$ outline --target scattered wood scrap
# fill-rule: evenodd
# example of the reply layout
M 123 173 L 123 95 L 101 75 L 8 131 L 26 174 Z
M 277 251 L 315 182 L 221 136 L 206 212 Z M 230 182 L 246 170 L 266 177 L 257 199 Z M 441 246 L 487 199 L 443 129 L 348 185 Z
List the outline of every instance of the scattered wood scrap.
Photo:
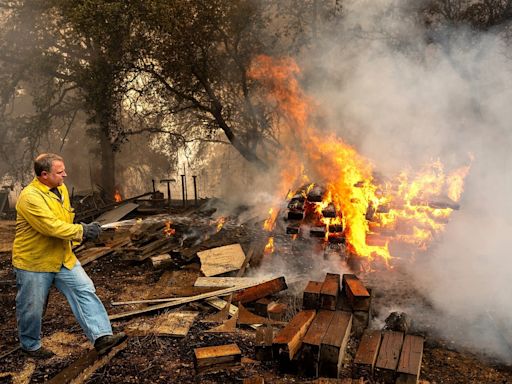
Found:
M 201 261 L 201 270 L 206 277 L 213 276 L 237 270 L 241 268 L 245 260 L 245 254 L 240 244 L 233 244 L 198 252 L 197 255 Z
M 144 336 L 150 334 L 158 336 L 179 337 L 183 337 L 187 335 L 189 330 L 199 313 L 194 311 L 182 311 L 178 312 L 171 312 L 165 313 L 153 319 L 137 321 L 125 327 L 125 332 L 130 335 L 135 336 Z
M 275 279 L 259 284 L 246 288 L 234 295 L 233 300 L 234 302 L 238 302 L 245 303 L 252 302 L 267 296 L 275 294 L 288 288 L 284 277 L 280 277 Z
M 241 352 L 238 346 L 235 343 L 231 344 L 216 346 L 212 346 L 194 349 L 194 355 L 195 359 L 194 362 L 197 373 L 202 373 L 213 370 L 227 368 L 240 365 L 241 361 Z
M 100 356 L 93 348 L 59 373 L 48 382 L 50 384 L 61 384 L 68 383 L 77 384 L 86 382 L 91 377 L 94 372 L 107 364 L 115 355 L 126 347 L 128 343 L 128 339 L 115 347 L 106 354 Z
M 269 279 L 266 278 L 239 277 L 203 277 L 199 276 L 193 285 L 196 287 L 236 287 L 236 286 L 252 284 L 255 285 L 260 284 Z

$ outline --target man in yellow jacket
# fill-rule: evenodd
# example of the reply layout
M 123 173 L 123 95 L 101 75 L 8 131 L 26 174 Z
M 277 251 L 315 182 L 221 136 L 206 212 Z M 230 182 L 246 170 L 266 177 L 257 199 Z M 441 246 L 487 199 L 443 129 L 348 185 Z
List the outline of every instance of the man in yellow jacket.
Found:
M 16 303 L 16 313 L 19 337 L 22 351 L 31 357 L 40 358 L 52 357 L 53 353 L 41 346 L 41 328 L 42 318 L 50 288 L 53 284 L 65 295 L 75 316 L 88 338 L 99 353 L 103 353 L 121 342 L 126 337 L 122 333 L 113 335 L 111 326 L 106 310 L 95 292 L 94 286 L 72 251 L 72 243 L 96 239 L 102 230 L 98 223 L 73 224 L 74 215 L 67 189 L 63 182 L 67 175 L 62 157 L 51 153 L 39 155 L 34 162 L 35 178 L 21 193 L 16 206 L 17 218 L 12 260 L 16 275 L 17 290 Z

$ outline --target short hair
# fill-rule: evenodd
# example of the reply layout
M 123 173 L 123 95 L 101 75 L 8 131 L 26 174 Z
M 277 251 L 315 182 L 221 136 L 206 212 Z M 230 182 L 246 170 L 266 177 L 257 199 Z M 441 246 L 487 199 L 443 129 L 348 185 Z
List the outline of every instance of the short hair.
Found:
M 43 171 L 50 172 L 51 170 L 52 165 L 54 161 L 63 161 L 62 157 L 56 154 L 50 153 L 43 153 L 36 157 L 34 161 L 34 169 L 36 176 L 41 176 L 41 175 Z

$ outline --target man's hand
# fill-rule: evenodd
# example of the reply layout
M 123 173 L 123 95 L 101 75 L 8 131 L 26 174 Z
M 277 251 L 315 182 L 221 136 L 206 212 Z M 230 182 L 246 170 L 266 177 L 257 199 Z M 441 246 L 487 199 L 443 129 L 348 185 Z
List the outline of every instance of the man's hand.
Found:
M 98 239 L 98 238 L 102 231 L 100 224 L 97 222 L 93 222 L 89 224 L 81 223 L 81 224 L 83 228 L 83 241 L 94 240 Z

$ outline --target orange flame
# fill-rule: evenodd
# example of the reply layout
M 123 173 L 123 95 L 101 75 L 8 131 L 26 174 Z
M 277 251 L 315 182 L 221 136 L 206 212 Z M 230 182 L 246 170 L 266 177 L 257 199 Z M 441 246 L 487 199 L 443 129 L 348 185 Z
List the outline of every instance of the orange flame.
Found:
M 171 227 L 172 223 L 170 220 L 165 222 L 165 227 L 163 230 L 163 232 L 166 237 L 170 237 L 174 235 L 176 232 L 176 230 L 175 229 Z
M 117 188 L 115 191 L 114 198 L 115 202 L 121 202 L 122 200 L 122 195 L 121 195 L 119 190 Z
M 218 232 L 222 229 L 224 224 L 226 221 L 226 217 L 221 217 L 217 220 L 216 225 L 216 232 Z
M 271 231 L 272 231 L 275 225 L 275 222 L 277 218 L 279 211 L 277 208 L 270 208 L 269 211 L 269 216 L 265 221 L 263 225 L 263 229 L 270 232 Z
M 253 63 L 248 75 L 261 82 L 268 90 L 267 100 L 278 108 L 282 117 L 280 131 L 282 142 L 289 143 L 279 157 L 286 160 L 276 193 L 282 196 L 291 185 L 303 185 L 310 175 L 321 181 L 328 190 L 321 203 L 316 203 L 315 211 L 327 228 L 332 224 L 342 224 L 348 250 L 360 256 L 372 259 L 379 255 L 388 265 L 391 255 L 388 247 L 393 240 L 414 244 L 423 250 L 437 233 L 442 230 L 461 196 L 464 179 L 469 171 L 469 164 L 446 176 L 441 162 L 437 160 L 426 166 L 419 172 L 411 176 L 409 172 L 403 172 L 390 182 L 381 183 L 374 179 L 372 162 L 357 153 L 355 149 L 333 134 L 325 133 L 308 123 L 310 106 L 315 104 L 303 94 L 297 79 L 300 70 L 292 59 L 275 59 L 260 55 Z M 321 213 L 331 203 L 340 214 L 333 218 L 323 218 Z M 447 201 L 438 201 L 439 196 L 447 196 Z M 330 236 L 327 229 L 325 239 Z M 289 199 L 294 193 L 288 193 Z M 270 213 L 270 220 L 274 209 Z
M 274 238 L 270 236 L 264 250 L 264 254 L 272 254 L 274 251 Z

